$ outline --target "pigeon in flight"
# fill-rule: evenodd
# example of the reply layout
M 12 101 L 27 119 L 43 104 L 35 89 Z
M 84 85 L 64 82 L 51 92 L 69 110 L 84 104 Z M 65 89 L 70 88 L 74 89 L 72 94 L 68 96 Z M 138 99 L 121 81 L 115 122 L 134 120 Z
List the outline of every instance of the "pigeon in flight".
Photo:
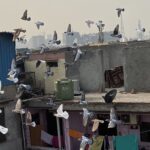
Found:
M 8 128 L 6 128 L 0 125 L 0 131 L 2 134 L 6 134 L 8 132 Z
M 88 120 L 88 119 L 93 117 L 93 113 L 88 111 L 88 109 L 87 108 L 83 108 L 83 126 L 86 127 Z
M 16 103 L 15 109 L 13 110 L 12 111 L 16 113 L 25 114 L 25 110 L 23 108 L 22 110 L 21 99 L 18 99 Z
M 10 81 L 11 81 L 15 83 L 16 83 L 20 80 L 17 78 L 17 73 L 15 71 L 15 73 L 8 75 L 10 76 L 6 79 Z
M 57 114 L 54 114 L 54 116 L 59 117 L 66 119 L 70 118 L 69 117 L 69 115 L 67 111 L 63 111 L 63 104 L 62 104 L 58 107 L 57 112 Z
M 92 132 L 94 132 L 98 129 L 99 125 L 99 123 L 104 123 L 104 121 L 102 120 L 96 119 L 94 119 L 91 121 L 95 123 L 93 123 Z
M 28 41 L 25 39 L 25 36 L 27 35 L 23 35 L 23 36 L 17 38 L 18 42 L 20 42 L 24 44 Z
M 80 150 L 85 150 L 86 145 L 89 144 L 87 145 L 92 145 L 93 142 L 92 139 L 87 138 L 89 137 L 83 136 L 82 137 L 80 145 Z
M 49 50 L 49 48 L 44 44 L 42 44 L 40 48 L 41 49 L 40 54 L 41 54 Z
M 13 74 L 16 73 L 17 70 L 16 67 L 15 59 L 12 59 L 11 66 L 11 68 L 8 74 L 8 76 Z
M 71 24 L 69 24 L 67 30 L 68 31 L 63 33 L 66 33 L 68 35 L 72 35 L 73 37 L 74 34 L 71 29 Z
M 44 26 L 44 22 L 39 21 L 35 22 L 35 23 L 37 27 L 37 29 L 40 29 L 40 26 Z
M 25 10 L 22 17 L 21 18 L 22 20 L 29 21 L 31 20 L 31 17 L 28 17 L 27 12 L 27 10 Z
M 119 24 L 117 24 L 113 32 L 114 33 L 110 35 L 113 37 L 123 38 L 122 37 L 122 36 L 119 32 Z
M 94 25 L 94 22 L 90 20 L 86 20 L 85 22 L 89 28 L 90 28 L 93 23 Z
M 50 67 L 48 65 L 47 67 L 47 71 L 45 72 L 45 76 L 46 80 L 49 76 L 53 76 L 54 74 L 54 72 L 52 72 Z
M 110 118 L 108 126 L 108 128 L 112 128 L 116 127 L 117 124 L 121 124 L 122 122 L 122 121 L 117 119 L 117 116 L 114 108 L 111 108 L 110 111 Z M 106 121 L 108 121 L 107 119 Z
M 14 29 L 15 31 L 13 34 L 13 41 L 12 39 L 13 43 L 19 36 L 21 32 L 25 33 L 26 31 L 26 30 L 19 28 L 18 29 Z
M 112 103 L 117 93 L 117 91 L 118 90 L 114 89 L 112 90 L 105 94 L 107 95 L 101 97 L 105 98 L 104 99 L 106 103 Z
M 32 121 L 32 116 L 30 112 L 28 110 L 26 117 L 26 123 L 24 123 L 28 126 L 36 127 L 36 123 Z
M 77 62 L 81 55 L 83 54 L 81 50 L 78 48 L 76 54 L 74 61 L 75 62 Z
M 36 68 L 38 68 L 39 67 L 41 63 L 46 63 L 46 61 L 44 60 L 37 60 L 36 64 Z
M 96 24 L 97 27 L 99 31 L 102 31 L 105 25 L 104 22 L 103 24 L 101 20 L 99 20 Z
M 58 45 L 62 42 L 59 40 L 57 40 L 57 32 L 55 30 L 54 32 L 52 41 L 51 39 L 48 44 L 56 44 Z
M 0 79 L 0 94 L 4 94 L 4 91 L 2 91 L 2 83 Z
M 126 11 L 125 10 L 124 8 L 117 8 L 116 11 L 117 9 L 117 14 L 119 18 L 120 16 L 122 11 Z

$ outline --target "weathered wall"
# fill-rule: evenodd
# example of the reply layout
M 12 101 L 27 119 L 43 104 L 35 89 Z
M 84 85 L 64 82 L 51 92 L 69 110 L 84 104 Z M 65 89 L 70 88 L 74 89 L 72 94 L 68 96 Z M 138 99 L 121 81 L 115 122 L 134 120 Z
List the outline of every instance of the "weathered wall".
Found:
M 130 43 L 129 46 L 125 49 L 124 50 L 124 71 L 125 89 L 127 91 L 131 91 L 131 89 L 134 89 L 138 91 L 150 91 L 150 43 L 146 41 L 142 41 L 144 42 L 140 42 Z
M 127 45 L 125 44 L 110 44 L 112 45 L 108 45 L 94 46 L 84 47 L 81 49 L 83 52 L 84 53 L 78 61 L 73 65 L 69 65 L 67 71 L 67 77 L 71 78 L 72 79 L 78 79 L 80 83 L 81 90 L 83 90 L 87 92 L 100 92 L 104 91 L 104 87 L 105 83 L 104 78 L 104 71 L 107 70 L 111 69 L 117 66 L 122 66 L 123 64 L 123 48 Z M 71 51 L 66 53 L 66 62 L 72 62 L 74 58 L 75 57 Z
M 53 94 L 55 90 L 55 81 L 59 80 L 60 79 L 65 78 L 66 74 L 65 76 L 65 64 L 64 66 L 65 60 L 63 59 L 59 59 L 58 62 L 58 67 L 51 67 L 51 71 L 54 72 L 54 75 L 47 78 L 45 78 L 45 73 L 47 69 L 46 70 L 46 65 L 45 63 L 41 63 L 39 67 L 37 69 L 36 66 L 36 60 L 31 60 L 31 61 L 29 60 L 25 61 L 25 68 L 26 72 L 33 72 L 35 73 L 36 87 L 37 87 L 41 88 L 45 90 L 45 94 Z
M 8 129 L 8 133 L 6 135 L 6 141 L 2 143 L 0 143 L 0 149 L 3 150 L 10 150 L 8 149 L 15 150 L 22 150 L 22 139 L 21 128 L 21 124 L 20 115 L 15 113 L 12 113 L 12 109 L 13 110 L 15 106 L 15 102 L 13 102 L 15 101 L 4 104 L 0 104 L 1 109 L 2 108 L 4 107 L 5 117 L 5 127 L 9 128 Z

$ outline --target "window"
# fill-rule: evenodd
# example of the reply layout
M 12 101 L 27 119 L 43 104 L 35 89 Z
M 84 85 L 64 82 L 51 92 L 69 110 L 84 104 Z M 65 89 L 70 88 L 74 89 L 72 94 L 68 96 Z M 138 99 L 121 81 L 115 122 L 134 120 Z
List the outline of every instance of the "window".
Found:
M 58 62 L 56 61 L 49 61 L 51 62 L 46 62 L 46 65 L 50 67 L 58 67 Z
M 142 122 L 140 125 L 140 131 L 141 141 L 146 142 L 150 142 L 150 122 Z

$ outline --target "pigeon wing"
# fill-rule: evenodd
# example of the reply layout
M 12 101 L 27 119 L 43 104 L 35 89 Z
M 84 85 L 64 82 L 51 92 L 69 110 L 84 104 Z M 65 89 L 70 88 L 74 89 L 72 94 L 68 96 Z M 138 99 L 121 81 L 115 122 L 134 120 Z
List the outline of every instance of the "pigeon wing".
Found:
M 118 35 L 119 33 L 119 24 L 117 24 L 113 32 L 114 35 Z
M 56 41 L 57 39 L 57 32 L 55 31 L 54 30 L 53 41 Z
M 62 104 L 58 107 L 57 112 L 57 114 L 63 114 L 63 104 Z
M 71 24 L 69 24 L 67 30 L 67 32 L 71 32 Z
M 25 10 L 22 17 L 21 18 L 22 20 L 26 20 L 27 18 L 27 10 Z

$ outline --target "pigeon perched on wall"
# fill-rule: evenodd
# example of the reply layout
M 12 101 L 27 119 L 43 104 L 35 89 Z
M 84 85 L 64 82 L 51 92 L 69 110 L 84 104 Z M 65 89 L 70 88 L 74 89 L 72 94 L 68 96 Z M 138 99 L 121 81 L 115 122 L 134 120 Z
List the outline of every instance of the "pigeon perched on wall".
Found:
M 104 98 L 106 104 L 107 103 L 112 103 L 115 97 L 116 97 L 117 91 L 118 90 L 114 89 L 105 94 L 105 96 L 101 96 Z
M 2 89 L 2 83 L 0 79 L 0 94 L 4 94 L 4 91 Z
M 97 27 L 99 31 L 102 31 L 105 25 L 100 19 L 96 24 Z
M 27 31 L 21 28 L 17 28 L 19 29 L 14 29 L 15 31 L 13 34 L 13 41 L 12 39 L 13 43 L 19 36 L 21 32 L 25 33 Z
M 63 111 L 63 104 L 62 104 L 58 107 L 57 112 L 57 114 L 54 114 L 54 116 L 59 117 L 66 119 L 70 118 L 69 117 L 69 115 L 67 111 Z
M 117 124 L 121 124 L 122 122 L 122 121 L 117 119 L 117 116 L 114 108 L 111 108 L 110 111 L 110 118 L 108 126 L 108 128 L 115 128 Z M 107 120 L 106 119 L 106 121 L 107 121 Z
M 49 50 L 49 48 L 44 44 L 43 43 L 40 47 L 41 50 L 40 53 L 41 54 Z
M 85 99 L 85 92 L 81 92 L 81 95 L 80 104 L 87 104 L 87 101 Z
M 41 63 L 46 63 L 46 61 L 44 60 L 37 60 L 36 63 L 36 68 L 38 68 L 39 67 Z
M 36 127 L 36 123 L 33 121 L 32 120 L 32 116 L 30 112 L 28 111 L 26 115 L 26 123 L 24 123 L 28 126 Z
M 48 44 L 55 44 L 59 45 L 61 42 L 61 41 L 57 39 L 57 32 L 55 30 L 54 32 L 52 41 L 51 39 Z
M 25 39 L 25 36 L 27 35 L 23 35 L 23 36 L 17 38 L 18 42 L 20 42 L 24 44 L 28 41 Z
M 25 10 L 22 17 L 21 18 L 22 20 L 29 21 L 31 20 L 31 17 L 28 17 L 27 10 Z
M 6 134 L 8 132 L 8 128 L 6 128 L 0 125 L 0 131 L 2 134 Z
M 71 24 L 69 24 L 66 32 L 63 33 L 66 33 L 68 35 L 72 35 L 73 37 L 74 34 L 71 29 Z
M 120 34 L 119 29 L 119 25 L 118 23 L 114 29 L 113 34 L 110 35 L 113 37 L 122 38 L 122 34 Z
M 23 114 L 25 114 L 25 110 L 21 108 L 23 107 L 22 106 L 21 99 L 18 99 L 16 103 L 14 111 L 13 109 L 12 112 Z
M 35 22 L 35 23 L 37 27 L 37 29 L 40 29 L 40 26 L 44 26 L 44 22 L 40 21 L 39 21 Z
M 125 10 L 124 8 L 117 8 L 116 11 L 117 9 L 117 14 L 119 18 L 120 16 L 122 11 L 126 11 Z
M 94 25 L 94 22 L 90 20 L 86 20 L 85 22 L 89 28 L 90 28 L 93 23 Z
M 93 119 L 92 121 L 93 123 L 92 132 L 95 132 L 98 128 L 100 123 L 104 123 L 104 121 L 102 120 L 97 119 Z

